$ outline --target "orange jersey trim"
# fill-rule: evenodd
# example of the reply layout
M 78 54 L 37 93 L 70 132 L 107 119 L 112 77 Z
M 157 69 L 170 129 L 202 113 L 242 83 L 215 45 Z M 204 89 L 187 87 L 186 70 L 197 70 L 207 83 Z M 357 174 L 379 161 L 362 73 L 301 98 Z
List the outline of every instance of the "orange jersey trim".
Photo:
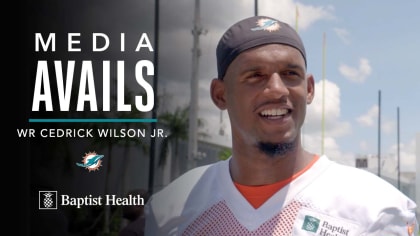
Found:
M 314 165 L 319 158 L 319 156 L 315 155 L 312 161 L 304 168 L 290 177 L 286 179 L 272 184 L 259 186 L 250 186 L 239 184 L 234 181 L 234 184 L 238 190 L 252 206 L 256 209 L 260 207 L 265 202 L 278 191 L 308 170 L 310 167 Z

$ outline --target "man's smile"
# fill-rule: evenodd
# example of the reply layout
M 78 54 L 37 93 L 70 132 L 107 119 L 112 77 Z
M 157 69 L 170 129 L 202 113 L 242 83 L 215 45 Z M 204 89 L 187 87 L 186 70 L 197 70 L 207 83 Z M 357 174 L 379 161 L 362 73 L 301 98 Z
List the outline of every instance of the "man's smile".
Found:
M 291 113 L 291 109 L 279 108 L 274 108 L 270 109 L 267 109 L 263 110 L 259 113 L 262 117 L 270 119 L 279 119 L 285 117 L 286 115 Z

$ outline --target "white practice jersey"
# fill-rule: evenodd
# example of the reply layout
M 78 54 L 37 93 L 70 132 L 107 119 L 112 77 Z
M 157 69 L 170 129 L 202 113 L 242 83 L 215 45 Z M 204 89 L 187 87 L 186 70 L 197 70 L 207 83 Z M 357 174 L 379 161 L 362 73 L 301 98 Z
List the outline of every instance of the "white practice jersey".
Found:
M 322 156 L 311 168 L 276 193 L 257 209 L 253 208 L 237 189 L 232 181 L 229 171 L 229 160 L 221 161 L 211 165 L 196 168 L 183 175 L 162 190 L 153 195 L 145 207 L 146 221 L 146 235 L 151 236 L 184 235 L 203 235 L 249 236 L 253 235 L 266 236 L 272 235 L 285 236 L 292 235 L 301 236 L 305 235 L 336 236 L 360 236 L 367 235 L 390 236 L 394 235 L 403 236 L 417 236 L 418 228 L 415 213 L 416 204 L 390 184 L 373 174 L 366 171 L 332 162 L 326 156 Z

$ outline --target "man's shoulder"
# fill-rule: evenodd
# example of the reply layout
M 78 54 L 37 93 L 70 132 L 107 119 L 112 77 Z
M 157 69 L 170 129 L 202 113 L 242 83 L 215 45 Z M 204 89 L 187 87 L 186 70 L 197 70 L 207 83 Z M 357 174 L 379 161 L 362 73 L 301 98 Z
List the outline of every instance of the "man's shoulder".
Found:
M 364 200 L 372 199 L 372 201 L 377 201 L 376 199 L 380 198 L 384 201 L 396 201 L 400 200 L 405 202 L 410 200 L 408 197 L 388 181 L 373 173 L 367 170 L 348 165 L 335 162 L 332 161 L 333 164 L 327 170 L 323 179 L 325 189 L 329 189 L 331 191 L 339 193 L 349 193 L 354 199 L 355 195 L 362 196 Z
M 215 174 L 221 167 L 222 162 L 217 162 L 211 164 L 200 166 L 187 171 L 175 179 L 161 190 L 161 191 L 170 190 L 173 188 L 175 188 L 179 189 L 179 187 L 186 188 L 195 186 L 199 181 L 204 182 L 207 180 L 211 180 L 209 178 Z
M 365 229 L 374 230 L 381 233 L 392 232 L 387 230 L 397 230 L 396 224 L 403 229 L 408 226 L 404 224 L 415 221 L 415 210 L 417 206 L 415 202 L 389 182 L 372 172 L 352 166 L 331 161 L 325 158 L 323 163 L 327 166 L 317 179 L 313 181 L 304 193 L 303 198 L 307 201 L 316 204 L 316 208 L 338 217 L 360 223 Z M 389 235 L 386 233 L 380 235 Z
M 227 163 L 222 161 L 216 163 L 203 166 L 197 167 L 186 172 L 159 191 L 152 195 L 145 207 L 146 216 L 149 222 L 150 231 L 156 230 L 155 227 L 160 227 L 165 224 L 168 227 L 178 227 L 180 223 L 185 221 L 185 219 L 193 219 L 197 213 L 202 211 L 209 204 L 211 204 L 218 199 L 216 192 L 218 192 L 220 174 L 226 167 Z
M 201 194 L 207 189 L 212 189 L 216 183 L 220 172 L 226 164 L 222 161 L 220 161 L 215 163 L 197 167 L 190 170 L 186 172 L 174 180 L 169 184 L 154 194 L 152 196 L 152 202 L 163 204 L 161 203 L 169 204 L 173 202 L 178 202 L 172 204 L 181 204 L 193 195 Z

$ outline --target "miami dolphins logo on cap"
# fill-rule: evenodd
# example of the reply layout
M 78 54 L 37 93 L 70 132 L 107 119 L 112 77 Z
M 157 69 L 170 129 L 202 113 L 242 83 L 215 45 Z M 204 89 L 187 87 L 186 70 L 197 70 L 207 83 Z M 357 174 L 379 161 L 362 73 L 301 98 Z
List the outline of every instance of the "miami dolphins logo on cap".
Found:
M 263 19 L 260 19 L 256 22 L 257 26 L 258 27 L 251 28 L 252 31 L 265 30 L 271 32 L 276 31 L 280 29 L 280 24 L 275 20 L 265 18 L 261 18 Z

